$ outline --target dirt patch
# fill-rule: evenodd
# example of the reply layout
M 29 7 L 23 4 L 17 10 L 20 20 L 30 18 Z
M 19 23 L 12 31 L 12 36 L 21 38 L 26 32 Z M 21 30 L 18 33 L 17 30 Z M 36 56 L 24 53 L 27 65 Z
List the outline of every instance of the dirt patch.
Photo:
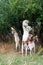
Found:
M 9 42 L 0 42 L 0 53 L 6 54 L 10 53 L 11 54 L 16 54 L 14 55 L 18 54 L 21 54 L 21 48 L 18 52 L 17 50 L 16 52 L 15 43 Z M 37 50 L 36 54 L 37 53 L 40 48 L 40 45 L 38 45 L 36 47 L 36 52 Z
M 17 55 L 17 52 L 15 48 L 15 44 L 13 43 L 12 43 L 0 42 L 0 53 L 14 53 L 15 54 L 16 53 Z

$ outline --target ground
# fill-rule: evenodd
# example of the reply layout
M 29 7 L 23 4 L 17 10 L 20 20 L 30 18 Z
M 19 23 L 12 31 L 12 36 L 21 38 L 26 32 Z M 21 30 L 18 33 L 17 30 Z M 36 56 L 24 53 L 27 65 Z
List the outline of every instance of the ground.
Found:
M 15 49 L 15 48 L 14 44 L 9 43 L 11 44 L 7 43 L 5 43 L 1 42 L 0 45 L 0 65 L 43 65 L 43 55 L 41 55 L 37 54 L 37 53 L 31 56 L 28 54 L 29 55 L 25 56 L 26 55 L 22 56 L 21 52 L 17 52 Z

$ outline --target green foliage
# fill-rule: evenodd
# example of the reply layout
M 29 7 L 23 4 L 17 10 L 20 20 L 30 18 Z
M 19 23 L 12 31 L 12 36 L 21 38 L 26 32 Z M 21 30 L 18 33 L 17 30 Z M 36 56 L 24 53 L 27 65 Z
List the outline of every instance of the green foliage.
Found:
M 5 33 L 10 30 L 8 29 L 12 26 L 14 26 L 19 30 L 20 30 L 22 25 L 22 21 L 25 19 L 27 19 L 34 22 L 34 24 L 38 22 L 42 22 L 43 24 L 42 20 L 43 22 L 43 0 L 0 0 L 0 31 L 2 34 L 4 30 L 4 34 Z M 31 23 L 32 25 L 32 22 Z

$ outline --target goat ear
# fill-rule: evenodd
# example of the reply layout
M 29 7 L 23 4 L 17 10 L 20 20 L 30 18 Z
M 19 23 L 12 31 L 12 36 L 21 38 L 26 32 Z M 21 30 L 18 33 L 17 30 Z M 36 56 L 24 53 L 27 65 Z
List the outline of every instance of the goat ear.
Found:
M 13 29 L 13 27 L 10 28 Z
M 12 28 L 11 26 L 11 30 L 14 30 L 13 26 Z

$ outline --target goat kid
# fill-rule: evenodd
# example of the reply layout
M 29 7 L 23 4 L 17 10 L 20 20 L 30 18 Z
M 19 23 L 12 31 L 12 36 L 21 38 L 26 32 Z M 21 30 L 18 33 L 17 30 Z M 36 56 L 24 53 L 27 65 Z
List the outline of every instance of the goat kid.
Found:
M 27 51 L 29 48 L 30 52 L 30 55 L 32 55 L 33 51 L 35 54 L 35 41 L 38 41 L 38 36 L 37 35 L 35 36 L 31 35 L 29 36 L 30 38 L 28 41 Z
M 31 34 L 30 33 L 29 38 L 27 41 L 23 41 L 22 44 L 22 55 L 25 48 L 25 55 L 27 55 L 27 51 L 30 50 L 30 54 L 31 56 L 34 52 L 35 54 L 35 41 L 39 41 L 38 40 L 37 34 L 36 36 L 34 36 Z
M 20 40 L 18 34 L 14 28 L 12 26 L 11 29 L 13 31 L 11 31 L 15 39 L 16 47 L 16 51 L 19 46 L 19 50 L 20 48 L 20 41 L 19 43 Z

